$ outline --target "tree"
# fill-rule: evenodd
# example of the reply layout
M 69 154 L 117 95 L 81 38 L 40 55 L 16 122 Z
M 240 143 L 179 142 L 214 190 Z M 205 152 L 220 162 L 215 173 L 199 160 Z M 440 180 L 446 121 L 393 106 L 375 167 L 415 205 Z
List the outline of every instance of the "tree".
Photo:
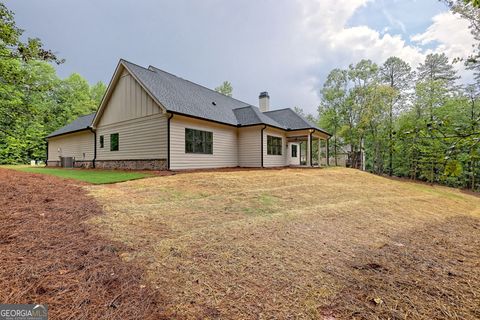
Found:
M 480 8 L 480 0 L 463 0 L 466 2 L 464 3 L 471 4 L 473 6 Z
M 90 97 L 97 109 L 100 104 L 106 91 L 107 87 L 103 82 L 100 81 L 90 87 Z
M 226 81 L 224 81 L 221 86 L 215 88 L 214 90 L 218 92 L 227 96 L 232 97 L 233 89 L 233 88 L 230 82 Z
M 380 73 L 381 81 L 392 89 L 396 93 L 390 92 L 392 99 L 388 103 L 388 124 L 389 146 L 389 155 L 388 172 L 391 177 L 393 174 L 393 163 L 394 143 L 393 139 L 394 125 L 394 116 L 398 115 L 403 106 L 406 101 L 407 93 L 410 88 L 413 75 L 411 68 L 408 63 L 397 57 L 389 57 L 380 69 Z
M 350 154 L 352 163 L 356 163 L 360 160 L 358 158 L 359 152 L 364 152 L 364 139 L 366 127 L 366 123 L 364 120 L 364 114 L 369 100 L 370 86 L 375 84 L 378 79 L 378 66 L 370 60 L 363 59 L 355 65 L 351 64 L 347 73 L 350 84 L 350 88 L 344 111 L 342 113 L 346 124 L 345 137 L 345 142 L 350 145 Z
M 389 149 L 391 139 L 388 134 L 390 128 L 389 115 L 390 103 L 397 95 L 397 91 L 393 88 L 387 85 L 379 84 L 376 83 L 369 86 L 367 95 L 368 97 L 362 121 L 364 122 L 366 127 L 365 134 L 365 145 L 366 159 L 369 162 L 365 165 L 373 172 L 379 174 L 383 174 L 385 170 L 385 156 Z
M 446 55 L 443 53 L 440 54 L 436 53 L 434 54 L 428 54 L 424 62 L 420 64 L 417 70 L 418 81 L 441 81 L 451 88 L 454 88 L 455 82 L 459 77 L 456 71 Z
M 480 9 L 479 0 L 459 0 L 443 0 L 450 8 L 453 13 L 457 14 L 461 17 L 469 22 L 469 27 L 470 31 L 474 38 L 477 43 L 472 54 L 468 58 L 464 60 L 464 62 L 468 69 L 473 70 L 475 75 L 476 80 L 478 85 L 480 85 Z
M 332 142 L 329 147 L 333 149 L 334 160 L 336 167 L 338 164 L 338 151 L 341 146 L 341 140 L 339 136 L 339 131 L 343 124 L 342 117 L 342 113 L 346 106 L 348 78 L 347 71 L 339 69 L 334 69 L 329 74 L 320 93 L 322 98 L 321 104 L 318 108 L 318 112 L 320 116 L 320 126 L 329 131 L 332 135 Z
M 457 187 L 467 187 L 477 191 L 480 186 L 480 88 L 477 84 L 463 88 L 456 83 L 458 76 L 450 61 L 442 54 L 427 56 L 425 61 L 418 67 L 416 76 L 408 64 L 398 58 L 390 58 L 380 67 L 368 60 L 363 60 L 355 64 L 351 64 L 348 70 L 335 69 L 330 72 L 321 90 L 321 103 L 318 109 L 320 117 L 320 124 L 333 134 L 330 145 L 345 144 L 350 145 L 350 161 L 355 166 L 359 151 L 363 151 L 365 156 L 364 166 L 366 170 L 379 174 L 385 173 Z
M 78 74 L 74 74 L 64 80 L 59 79 L 51 63 L 60 63 L 64 60 L 58 59 L 52 51 L 44 49 L 39 39 L 28 39 L 25 43 L 20 40 L 23 31 L 16 26 L 13 13 L 0 3 L 0 141 L 0 163 L 24 163 L 32 159 L 40 159 L 45 157 L 45 136 L 77 117 L 95 111 L 105 90 L 105 85 L 99 82 L 91 88 L 87 81 Z
M 457 95 L 459 87 L 455 84 L 458 77 L 456 71 L 446 55 L 442 54 L 428 54 L 425 61 L 418 66 L 417 71 L 417 79 L 415 85 L 415 91 L 413 99 L 412 114 L 411 120 L 406 129 L 407 134 L 403 136 L 403 146 L 407 148 L 403 153 L 409 157 L 408 161 L 410 165 L 409 172 L 409 176 L 413 179 L 424 179 L 430 182 L 438 181 L 440 174 L 444 165 L 441 159 L 442 154 L 445 150 L 445 142 L 441 128 L 443 121 L 441 113 L 439 113 L 440 108 L 450 99 Z
M 0 125 L 0 163 L 7 163 L 25 161 L 30 157 L 37 156 L 44 147 L 44 141 L 40 140 L 44 137 L 44 125 L 38 118 L 44 115 L 44 108 L 50 96 L 43 94 L 51 89 L 55 78 L 53 68 L 43 61 L 62 63 L 51 50 L 44 49 L 39 39 L 27 39 L 26 43 L 20 39 L 24 31 L 17 27 L 14 19 L 14 15 L 4 4 L 0 2 Z
M 44 49 L 40 39 L 36 38 L 28 38 L 25 43 L 20 40 L 24 30 L 17 27 L 14 18 L 14 13 L 7 8 L 3 3 L 0 3 L 0 57 L 3 59 L 19 59 L 24 61 L 35 60 L 52 61 L 59 64 L 65 61 L 60 59 L 50 50 Z

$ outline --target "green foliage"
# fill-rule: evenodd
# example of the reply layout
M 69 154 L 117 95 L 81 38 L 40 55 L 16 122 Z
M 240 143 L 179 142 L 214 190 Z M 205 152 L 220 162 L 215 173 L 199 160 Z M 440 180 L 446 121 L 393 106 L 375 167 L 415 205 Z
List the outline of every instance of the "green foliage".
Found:
M 3 59 L 19 59 L 23 61 L 37 60 L 52 61 L 61 64 L 64 60 L 57 58 L 55 54 L 52 51 L 44 49 L 40 39 L 36 38 L 31 38 L 27 39 L 27 42 L 22 42 L 20 38 L 23 34 L 23 30 L 17 27 L 14 18 L 14 13 L 7 8 L 3 3 L 0 3 L 0 57 Z
M 54 68 L 49 62 L 62 62 L 50 51 L 42 48 L 40 40 L 36 39 L 29 39 L 27 43 L 20 42 L 20 37 L 23 31 L 16 27 L 12 12 L 8 11 L 4 5 L 0 3 L 0 75 L 0 164 L 25 163 L 33 159 L 44 159 L 46 152 L 45 135 L 65 125 L 79 116 L 95 111 L 106 87 L 102 82 L 91 87 L 86 80 L 76 73 L 63 80 L 58 77 Z
M 443 0 L 450 8 L 452 12 L 458 15 L 464 19 L 469 23 L 469 27 L 470 31 L 477 43 L 476 44 L 473 52 L 467 59 L 461 58 L 456 60 L 463 60 L 467 68 L 474 71 L 476 82 L 477 80 L 477 85 L 480 85 L 480 0 Z
M 473 85 L 462 88 L 455 83 L 458 77 L 450 61 L 442 54 L 430 54 L 417 70 L 416 77 L 407 63 L 396 57 L 390 57 L 380 68 L 367 59 L 351 65 L 348 70 L 334 69 L 329 75 L 321 91 L 322 101 L 319 107 L 320 124 L 333 134 L 330 145 L 330 154 L 335 155 L 338 148 L 347 147 L 352 163 L 356 163 L 359 151 L 365 152 L 365 169 L 378 174 L 388 174 L 424 180 L 433 183 L 440 183 L 456 187 L 480 188 L 480 97 L 479 86 Z
M 445 167 L 445 171 L 444 174 L 448 177 L 459 177 L 463 173 L 463 169 L 460 161 L 456 160 L 448 160 L 446 163 Z
M 231 97 L 233 92 L 233 88 L 230 82 L 226 81 L 224 81 L 221 86 L 215 88 L 214 90 L 227 96 Z

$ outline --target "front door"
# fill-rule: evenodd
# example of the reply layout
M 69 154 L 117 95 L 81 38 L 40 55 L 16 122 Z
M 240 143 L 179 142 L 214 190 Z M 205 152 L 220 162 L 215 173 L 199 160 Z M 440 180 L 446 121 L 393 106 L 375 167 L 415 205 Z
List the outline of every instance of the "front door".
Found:
M 299 143 L 289 143 L 288 146 L 289 165 L 300 165 L 300 147 Z

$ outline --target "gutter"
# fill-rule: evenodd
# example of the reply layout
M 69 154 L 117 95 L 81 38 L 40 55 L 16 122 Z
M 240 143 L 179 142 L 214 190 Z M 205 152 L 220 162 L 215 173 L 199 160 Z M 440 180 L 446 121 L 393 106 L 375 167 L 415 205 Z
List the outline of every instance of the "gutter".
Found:
M 174 115 L 172 112 L 169 117 L 167 119 L 167 170 L 170 170 L 170 121 L 173 117 Z
M 263 136 L 264 131 L 267 127 L 267 125 L 263 125 L 265 126 L 261 129 L 261 168 L 264 168 L 264 149 L 263 151 L 264 147 L 263 147 L 264 145 L 263 140 L 264 140 Z
M 64 135 L 75 133 L 87 130 L 91 130 L 91 127 L 86 127 L 84 128 L 75 130 L 54 135 L 50 135 L 45 138 L 47 139 L 52 138 Z
M 94 156 L 92 162 L 92 167 L 95 168 L 96 166 L 95 161 L 96 163 L 97 149 L 97 137 L 96 130 L 95 130 L 91 127 L 89 127 L 90 131 L 94 134 Z

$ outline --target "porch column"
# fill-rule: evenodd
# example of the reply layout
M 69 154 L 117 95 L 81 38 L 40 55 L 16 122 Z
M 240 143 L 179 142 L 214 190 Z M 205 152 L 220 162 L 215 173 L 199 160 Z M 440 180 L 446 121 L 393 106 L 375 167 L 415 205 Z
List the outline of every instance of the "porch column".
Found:
M 311 134 L 309 133 L 307 137 L 307 152 L 306 156 L 307 156 L 306 162 L 307 166 L 311 166 Z
M 330 157 L 329 152 L 329 140 L 328 138 L 324 141 L 326 141 L 326 165 L 329 166 L 329 155 Z
M 318 166 L 320 167 L 322 165 L 321 156 L 321 140 L 322 139 L 318 138 Z

